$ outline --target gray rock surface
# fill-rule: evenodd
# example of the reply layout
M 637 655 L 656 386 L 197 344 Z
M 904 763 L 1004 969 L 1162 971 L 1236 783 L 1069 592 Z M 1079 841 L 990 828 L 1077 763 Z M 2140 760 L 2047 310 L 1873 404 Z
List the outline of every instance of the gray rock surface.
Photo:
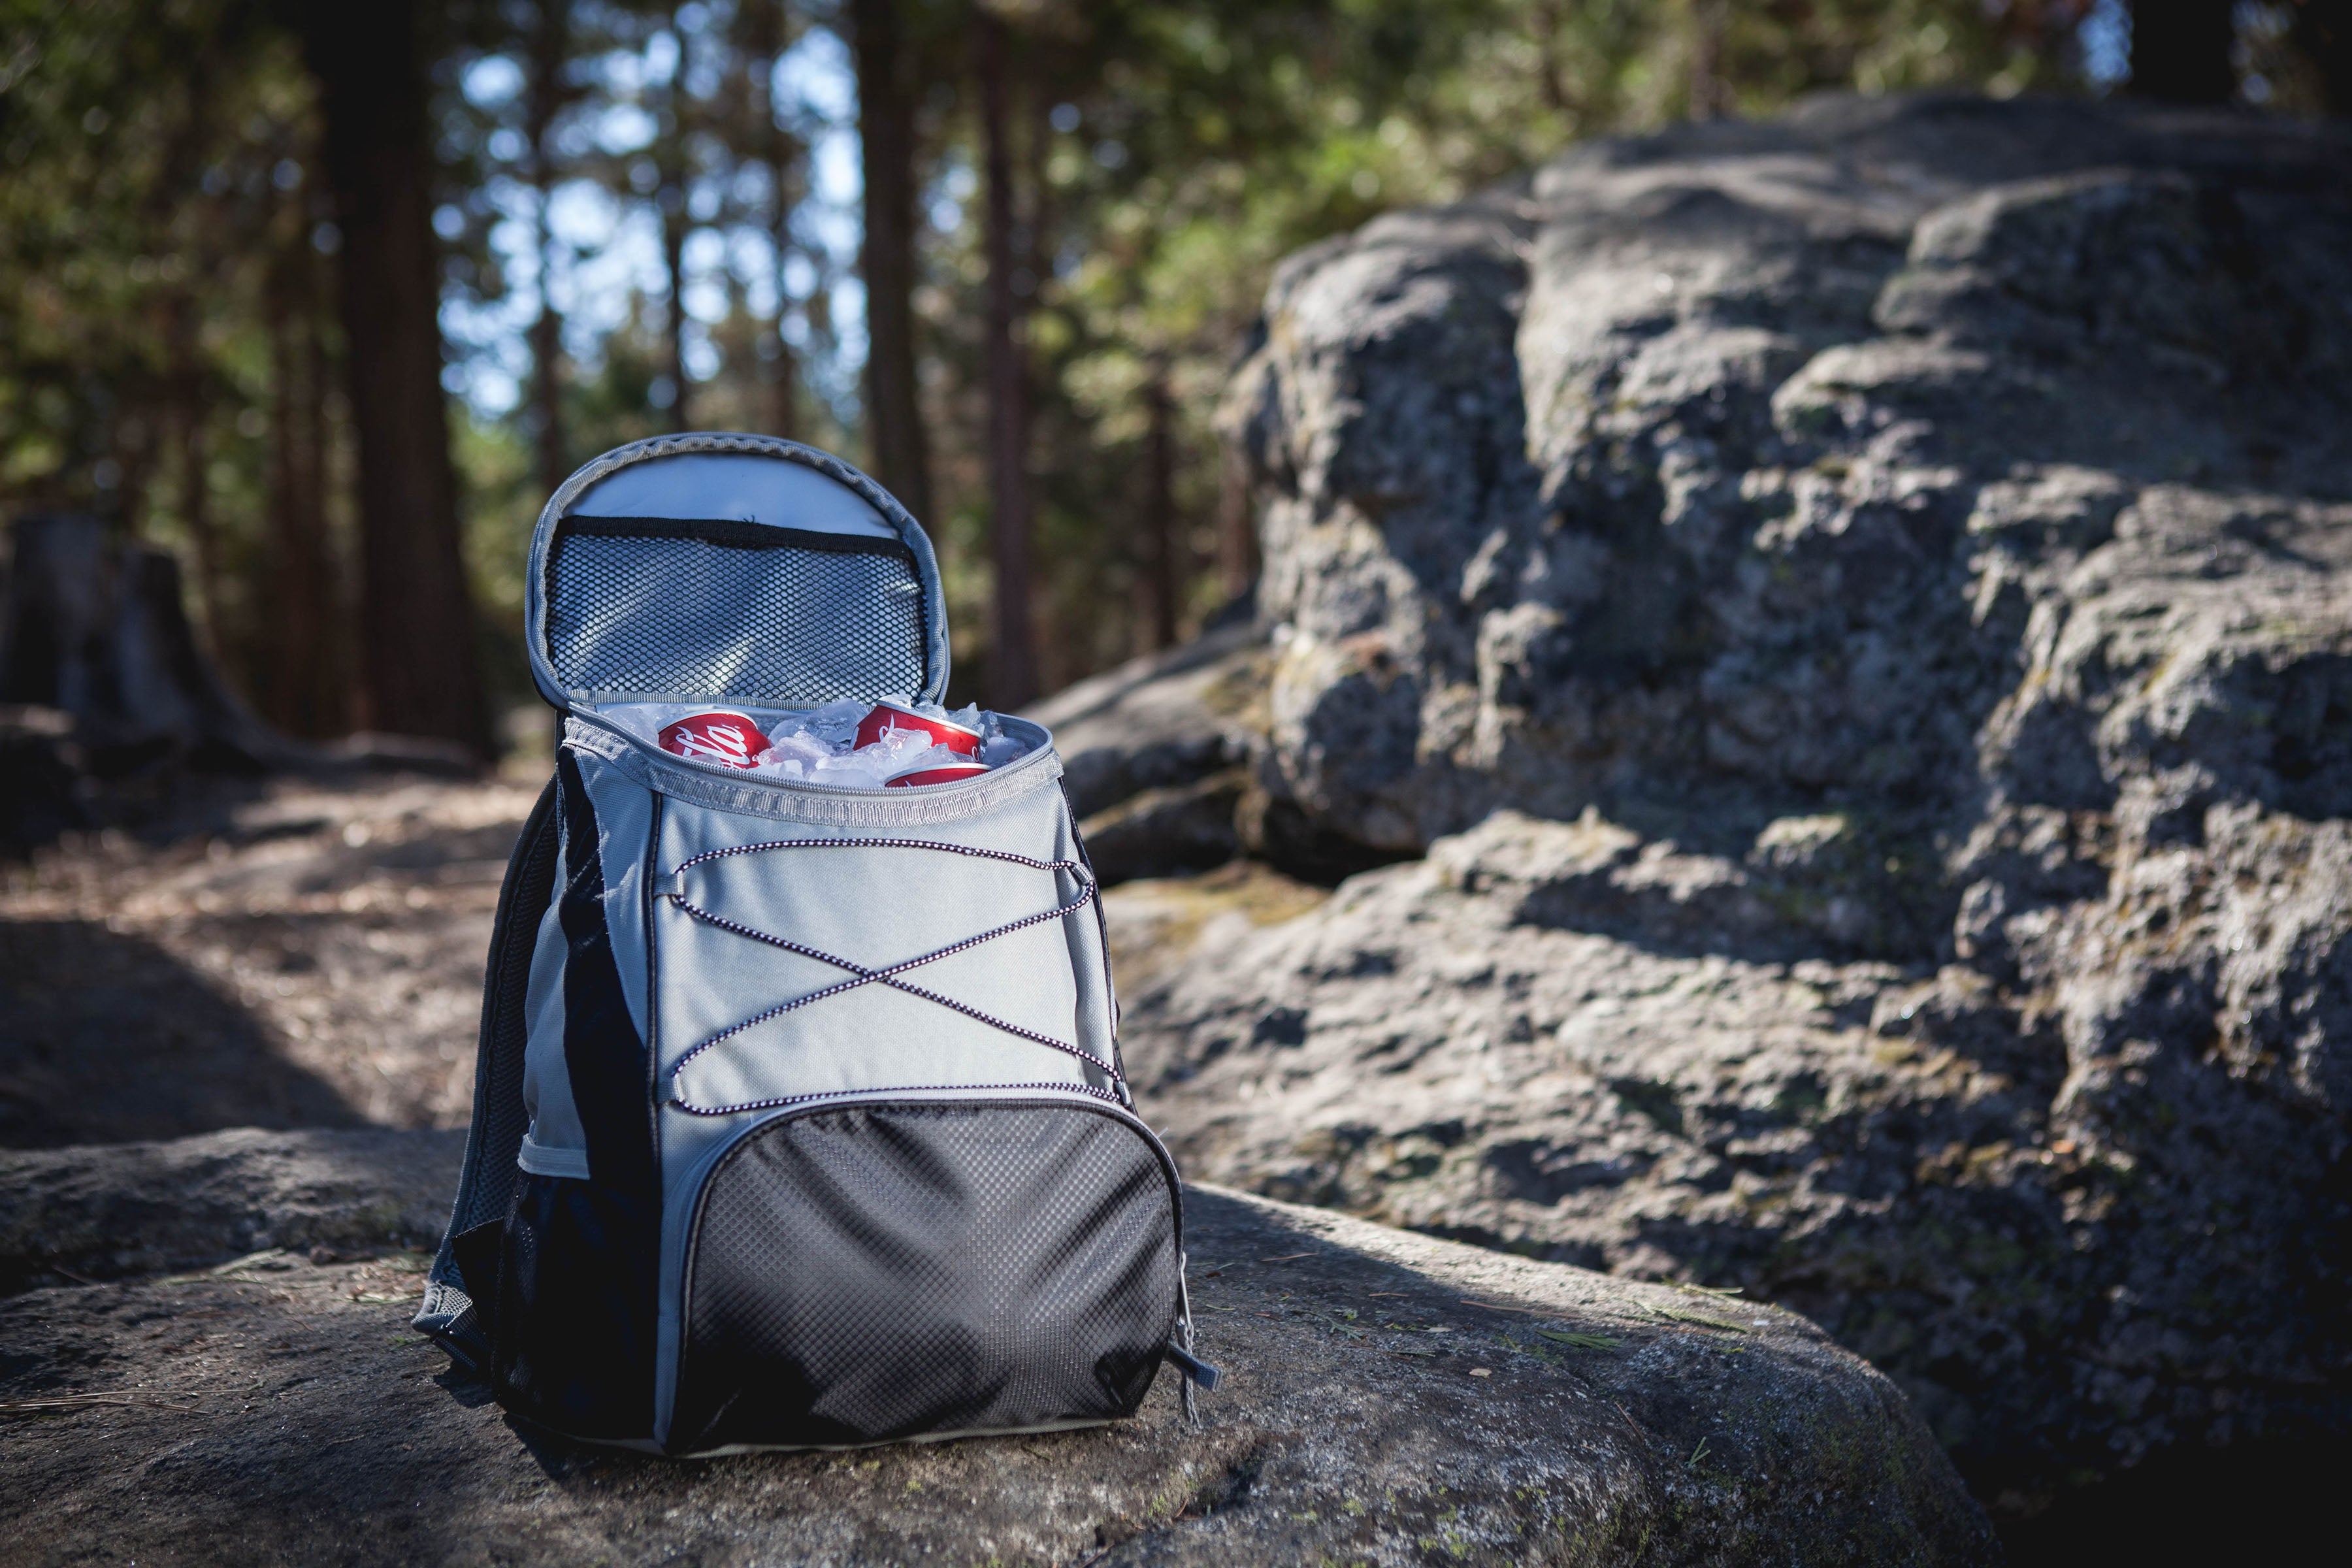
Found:
M 1182 647 L 1143 657 L 1071 686 L 1034 706 L 1025 715 L 1054 732 L 1073 809 L 1081 818 L 1091 817 L 1147 790 L 1181 788 L 1252 759 L 1265 725 L 1250 710 L 1263 706 L 1265 654 L 1263 636 L 1253 625 L 1235 623 Z
M 446 1229 L 465 1136 L 461 1131 L 398 1131 L 384 1130 L 269 1131 L 238 1129 L 178 1140 L 30 1151 L 0 1150 L 0 1290 L 159 1271 L 272 1247 L 298 1251 L 382 1248 L 388 1244 L 436 1247 Z
M 1164 1378 L 1136 1420 L 1090 1431 L 831 1454 L 747 1456 L 689 1464 L 572 1448 L 517 1429 L 406 1327 L 425 1258 L 415 1252 L 319 1264 L 277 1250 L 194 1275 L 29 1291 L 0 1306 L 0 1561 L 31 1563 L 125 1560 L 252 1563 L 899 1563 L 918 1560 L 1070 1564 L 1359 1562 L 1958 1564 L 1998 1561 L 1985 1520 L 1891 1384 L 1800 1319 L 1776 1310 L 1517 1258 L 1228 1193 L 1192 1188 L 1186 1202 L 1202 1343 L 1230 1377 L 1189 1428 Z M 401 1207 L 412 1169 L 436 1164 L 454 1182 L 454 1152 L 434 1133 L 252 1134 L 201 1141 L 222 1188 L 244 1171 L 257 1209 L 278 1203 L 289 1166 L 386 1171 L 375 1208 Z
M 2015 1506 L 2168 1447 L 2352 1429 L 2352 136 L 2342 130 L 2105 105 L 1934 100 L 1819 102 L 1784 121 L 1594 144 L 1459 208 L 1391 216 L 1286 263 L 1226 413 L 1256 475 L 1274 653 L 1258 785 L 1323 831 L 1427 862 L 1370 875 L 1286 927 L 1207 922 L 1195 952 L 1129 1004 L 1129 1055 L 1158 1077 L 1150 1102 L 1203 1176 L 1620 1271 L 1735 1284 L 1800 1307 L 1897 1377 L 1987 1493 Z
M 1523 182 L 1449 210 L 1395 214 L 1285 263 L 1267 299 L 1265 345 L 1235 378 L 1226 422 L 1251 458 L 1267 558 L 1261 613 L 1275 628 L 1271 781 L 1317 816 L 1368 843 L 1412 851 L 1507 803 L 1561 816 L 1672 788 L 1675 805 L 1752 833 L 1790 806 L 1845 794 L 1967 810 L 2000 767 L 1979 752 L 1996 709 L 2028 695 L 2041 637 L 2080 595 L 2072 574 L 2151 509 L 2189 545 L 2231 543 L 2255 584 L 2307 570 L 2266 541 L 2352 484 L 2352 132 L 2060 102 L 1832 100 L 1775 125 L 1715 125 L 1580 148 Z M 2247 630 L 2281 665 L 2307 663 L 2326 626 Z M 2051 693 L 2078 712 L 2101 692 Z M 2038 773 L 2093 760 L 2035 756 Z

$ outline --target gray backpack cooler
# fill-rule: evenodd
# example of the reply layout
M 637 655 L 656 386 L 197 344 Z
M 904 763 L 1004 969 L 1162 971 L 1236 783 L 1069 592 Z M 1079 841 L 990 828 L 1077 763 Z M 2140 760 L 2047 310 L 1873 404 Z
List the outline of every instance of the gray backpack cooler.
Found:
M 939 701 L 950 664 L 940 579 L 925 533 L 880 486 L 835 458 L 764 437 L 692 435 L 631 444 L 582 468 L 546 505 L 530 545 L 526 630 L 537 687 L 565 715 L 555 774 L 524 827 L 501 891 L 486 978 L 474 1117 L 454 1214 L 415 1325 L 487 1376 L 511 1414 L 570 1437 L 680 1455 L 1063 1428 L 1131 1415 L 1166 1358 L 1212 1384 L 1190 1352 L 1177 1172 L 1122 1081 L 1103 920 L 1049 735 L 1020 719 L 1003 722 L 1028 754 L 968 781 L 868 791 L 775 780 L 666 753 L 599 714 L 621 702 L 687 702 L 771 712 L 893 694 Z

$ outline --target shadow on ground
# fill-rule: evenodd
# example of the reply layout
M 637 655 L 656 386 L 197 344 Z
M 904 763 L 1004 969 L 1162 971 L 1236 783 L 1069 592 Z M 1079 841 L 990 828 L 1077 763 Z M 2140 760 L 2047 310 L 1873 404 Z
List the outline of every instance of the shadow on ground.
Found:
M 153 942 L 86 920 L 0 921 L 0 1148 L 39 1148 L 171 1138 L 231 1127 L 353 1127 L 362 1120 L 328 1083 L 288 1060 L 248 1010 Z

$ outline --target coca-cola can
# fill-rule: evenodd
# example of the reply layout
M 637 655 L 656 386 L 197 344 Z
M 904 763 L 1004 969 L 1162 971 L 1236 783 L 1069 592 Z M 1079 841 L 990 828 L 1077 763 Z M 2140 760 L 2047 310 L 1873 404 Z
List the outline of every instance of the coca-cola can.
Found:
M 891 776 L 885 781 L 885 787 L 910 787 L 956 783 L 991 772 L 986 764 L 976 762 L 930 764 Z
M 754 767 L 759 755 L 768 750 L 772 743 L 754 720 L 738 711 L 717 710 L 697 713 L 663 727 L 657 734 L 662 749 L 694 761 L 747 769 Z
M 889 731 L 914 731 L 929 738 L 931 743 L 941 745 L 966 756 L 977 756 L 982 741 L 979 732 L 942 718 L 930 718 L 905 706 L 887 700 L 875 704 L 855 731 L 855 744 L 860 748 L 879 742 Z

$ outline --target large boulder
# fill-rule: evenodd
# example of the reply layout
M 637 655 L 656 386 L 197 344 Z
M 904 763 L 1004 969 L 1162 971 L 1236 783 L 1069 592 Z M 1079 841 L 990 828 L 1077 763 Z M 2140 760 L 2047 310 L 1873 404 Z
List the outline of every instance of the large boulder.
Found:
M 1187 1426 L 1164 1376 L 1136 1420 L 1079 1432 L 685 1463 L 573 1447 L 514 1426 L 407 1328 L 423 1255 L 385 1249 L 360 1258 L 268 1249 L 199 1273 L 89 1287 L 60 1283 L 0 1303 L 0 1517 L 10 1562 L 580 1563 L 583 1562 L 1136 1563 L 1423 1563 L 1980 1564 L 1999 1560 L 1984 1517 L 1890 1383 L 1795 1316 L 1775 1310 L 1520 1259 L 1232 1194 L 1190 1189 L 1184 1208 L 1201 1344 L 1228 1376 Z M 154 1172 L 200 1168 L 207 1205 L 281 1215 L 301 1173 L 318 1189 L 299 1205 L 315 1226 L 339 1213 L 363 1227 L 405 1210 L 425 1169 L 454 1186 L 459 1152 L 444 1133 L 377 1131 L 215 1136 L 200 1148 L 75 1152 L 81 1215 L 61 1192 L 8 1235 L 56 1230 L 53 1255 L 102 1219 L 121 1247 L 170 1252 L 187 1231 L 143 1205 Z M 131 1187 L 128 1203 L 105 1193 L 110 1168 Z
M 1278 650 L 1270 689 L 1273 784 L 1338 831 L 1410 851 L 1505 803 L 1569 817 L 1589 804 L 1743 830 L 1832 799 L 1974 820 L 1988 784 L 2021 769 L 2062 806 L 2102 807 L 2133 764 L 2089 747 L 2109 689 L 2046 688 L 2035 677 L 2108 542 L 2159 532 L 2263 596 L 2306 570 L 2273 534 L 2332 521 L 2307 507 L 2352 491 L 2352 134 L 2260 121 L 2064 103 L 1831 100 L 1777 125 L 1713 125 L 1581 148 L 1519 184 L 1449 210 L 1397 214 L 1289 260 L 1270 289 L 1263 345 L 1237 374 L 1225 416 L 1252 463 L 1267 563 L 1259 599 Z M 2266 701 L 2308 750 L 2326 715 L 2326 623 L 2246 626 L 2234 645 L 2298 668 Z M 2062 718 L 2021 710 L 2055 700 L 2078 716 L 2073 750 Z
M 1129 1054 L 1157 1078 L 1149 1103 L 1205 1176 L 1549 1257 L 1731 1285 L 1797 1304 L 1896 1376 L 1989 1492 L 2017 1503 L 2172 1446 L 2352 1429 L 2352 138 L 2342 130 L 2111 106 L 1945 100 L 1822 102 L 1774 125 L 1714 125 L 1580 148 L 1521 183 L 1448 210 L 1394 215 L 1286 263 L 1226 411 L 1256 475 L 1273 661 L 1257 786 L 1327 832 L 1424 862 L 1370 874 L 1286 927 L 1209 922 L 1193 956 L 1129 1003 Z

